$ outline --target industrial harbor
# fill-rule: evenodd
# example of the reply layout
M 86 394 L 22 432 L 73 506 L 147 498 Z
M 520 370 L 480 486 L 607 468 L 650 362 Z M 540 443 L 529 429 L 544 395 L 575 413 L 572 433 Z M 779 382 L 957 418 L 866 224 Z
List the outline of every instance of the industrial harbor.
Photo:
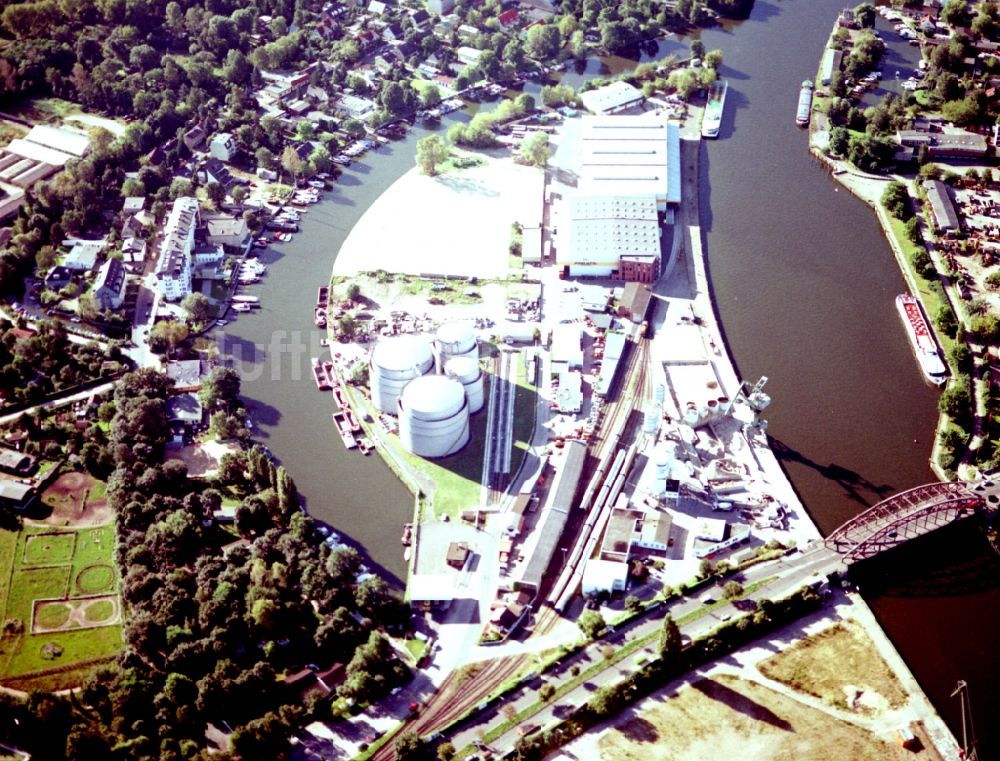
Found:
M 810 550 L 822 539 L 767 443 L 765 412 L 770 404 L 766 377 L 747 380 L 736 374 L 711 302 L 699 217 L 697 161 L 700 113 L 684 125 L 663 123 L 647 113 L 624 117 L 584 117 L 555 134 L 558 149 L 543 184 L 531 177 L 523 190 L 540 201 L 537 257 L 525 249 L 521 269 L 487 281 L 459 270 L 406 278 L 407 288 L 424 287 L 443 298 L 408 303 L 384 293 L 364 300 L 365 320 L 352 339 L 330 332 L 330 383 L 341 411 L 333 417 L 347 447 L 350 411 L 374 447 L 415 495 L 414 516 L 404 529 L 408 602 L 426 611 L 439 642 L 428 675 L 442 696 L 460 665 L 494 662 L 496 671 L 443 712 L 434 710 L 420 726 L 444 726 L 488 696 L 491 685 L 520 672 L 533 640 L 550 645 L 579 637 L 574 623 L 585 603 L 613 621 L 626 591 L 646 596 L 662 588 L 682 588 L 710 568 L 751 566 L 762 554 Z M 619 135 L 658 134 L 667 181 L 650 192 L 651 226 L 635 229 L 636 201 L 617 179 L 604 199 L 586 196 L 587 153 L 574 145 L 580 134 L 601 126 Z M 630 250 L 616 258 L 601 242 L 608 233 L 590 220 L 624 207 L 623 224 L 656 244 Z M 347 281 L 335 271 L 329 294 L 331 322 L 355 315 L 341 291 Z M 475 473 L 456 506 L 450 480 L 476 454 Z M 938 744 L 949 740 L 934 712 L 921 703 L 921 720 L 932 724 Z M 388 733 L 395 721 L 367 718 L 365 724 Z M 584 177 L 575 189 L 558 182 L 561 173 Z M 364 295 L 369 279 L 351 277 Z M 415 217 L 432 213 L 414 202 Z M 501 655 L 519 655 L 512 663 L 494 660 Z M 433 182 L 410 174 L 407 183 Z M 522 196 L 512 212 L 525 214 Z M 378 200 L 367 214 L 382 214 Z M 373 311 L 372 301 L 392 306 Z

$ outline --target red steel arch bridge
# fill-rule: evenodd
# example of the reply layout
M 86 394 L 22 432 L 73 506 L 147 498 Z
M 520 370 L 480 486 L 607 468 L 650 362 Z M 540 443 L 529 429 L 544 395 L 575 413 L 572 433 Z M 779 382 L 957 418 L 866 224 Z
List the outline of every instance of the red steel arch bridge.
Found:
M 826 548 L 837 553 L 848 563 L 868 558 L 946 525 L 977 513 L 995 512 L 1000 505 L 1000 481 L 984 480 L 973 482 L 941 482 L 915 487 L 882 501 L 846 522 L 829 535 L 824 542 Z

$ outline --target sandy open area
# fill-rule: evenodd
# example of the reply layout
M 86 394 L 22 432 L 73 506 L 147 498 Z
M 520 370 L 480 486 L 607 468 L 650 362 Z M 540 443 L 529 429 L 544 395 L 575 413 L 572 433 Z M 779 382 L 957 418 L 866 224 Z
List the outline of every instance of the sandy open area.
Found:
M 506 276 L 512 222 L 541 218 L 541 170 L 517 165 L 508 159 L 486 159 L 486 165 L 451 172 L 435 177 L 425 176 L 415 167 L 400 178 L 373 203 L 354 227 L 339 252 L 333 269 L 335 276 L 379 269 L 397 273 L 497 277 Z

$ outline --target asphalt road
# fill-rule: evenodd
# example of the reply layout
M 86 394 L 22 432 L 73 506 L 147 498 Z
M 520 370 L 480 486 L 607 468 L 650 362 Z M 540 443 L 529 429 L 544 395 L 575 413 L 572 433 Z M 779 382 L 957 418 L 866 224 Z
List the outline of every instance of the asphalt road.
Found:
M 484 710 L 454 733 L 449 733 L 448 738 L 458 749 L 470 745 L 507 720 L 506 713 L 523 711 L 538 702 L 538 689 L 546 682 L 557 688 L 575 678 L 570 671 L 574 665 L 585 671 L 594 664 L 603 662 L 605 650 L 660 632 L 665 614 L 669 611 L 677 620 L 704 607 L 703 598 L 707 593 L 717 600 L 722 600 L 722 589 L 718 585 L 698 590 L 696 597 L 680 599 L 620 628 L 592 643 L 581 652 L 564 660 L 555 670 L 533 679 L 499 704 Z M 805 553 L 799 553 L 753 567 L 743 574 L 742 581 L 745 587 L 775 577 L 734 604 L 726 603 L 681 626 L 682 635 L 692 639 L 704 636 L 732 617 L 752 608 L 749 602 L 784 597 L 814 580 L 822 579 L 840 567 L 841 561 L 835 554 L 820 546 Z M 605 668 L 489 743 L 494 752 L 502 754 L 512 749 L 524 731 L 535 726 L 544 727 L 567 716 L 575 707 L 587 701 L 595 690 L 618 681 L 638 669 L 655 655 L 657 643 L 655 639 L 622 660 Z

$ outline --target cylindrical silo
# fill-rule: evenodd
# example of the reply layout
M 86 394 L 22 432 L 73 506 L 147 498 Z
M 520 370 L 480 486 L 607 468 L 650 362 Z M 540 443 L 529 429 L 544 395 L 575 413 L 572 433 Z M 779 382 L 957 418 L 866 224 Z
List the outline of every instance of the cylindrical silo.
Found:
M 659 403 L 648 406 L 644 413 L 644 417 L 643 432 L 650 435 L 655 434 L 658 428 L 660 420 L 662 416 L 662 408 Z
M 670 478 L 671 473 L 676 454 L 676 446 L 674 442 L 669 441 L 659 444 L 655 449 L 653 455 L 654 475 L 657 480 L 662 481 Z
M 381 339 L 376 345 L 372 353 L 370 363 L 370 385 L 372 401 L 380 411 L 395 414 L 397 410 L 397 402 L 404 388 L 410 381 L 431 371 L 434 365 L 433 353 L 427 340 L 420 336 L 405 334 Z
M 465 392 L 470 414 L 474 414 L 484 407 L 484 383 L 478 359 L 471 357 L 455 357 L 447 361 L 444 369 L 445 375 L 456 380 L 462 384 Z
M 440 368 L 444 368 L 449 360 L 456 357 L 469 357 L 478 358 L 478 349 L 476 335 L 473 324 L 469 321 L 453 321 L 444 323 L 437 330 L 435 340 L 435 347 L 438 355 Z
M 408 382 L 398 401 L 400 442 L 407 451 L 425 457 L 443 457 L 456 453 L 469 442 L 469 409 L 463 385 L 459 381 L 440 375 L 426 375 Z

